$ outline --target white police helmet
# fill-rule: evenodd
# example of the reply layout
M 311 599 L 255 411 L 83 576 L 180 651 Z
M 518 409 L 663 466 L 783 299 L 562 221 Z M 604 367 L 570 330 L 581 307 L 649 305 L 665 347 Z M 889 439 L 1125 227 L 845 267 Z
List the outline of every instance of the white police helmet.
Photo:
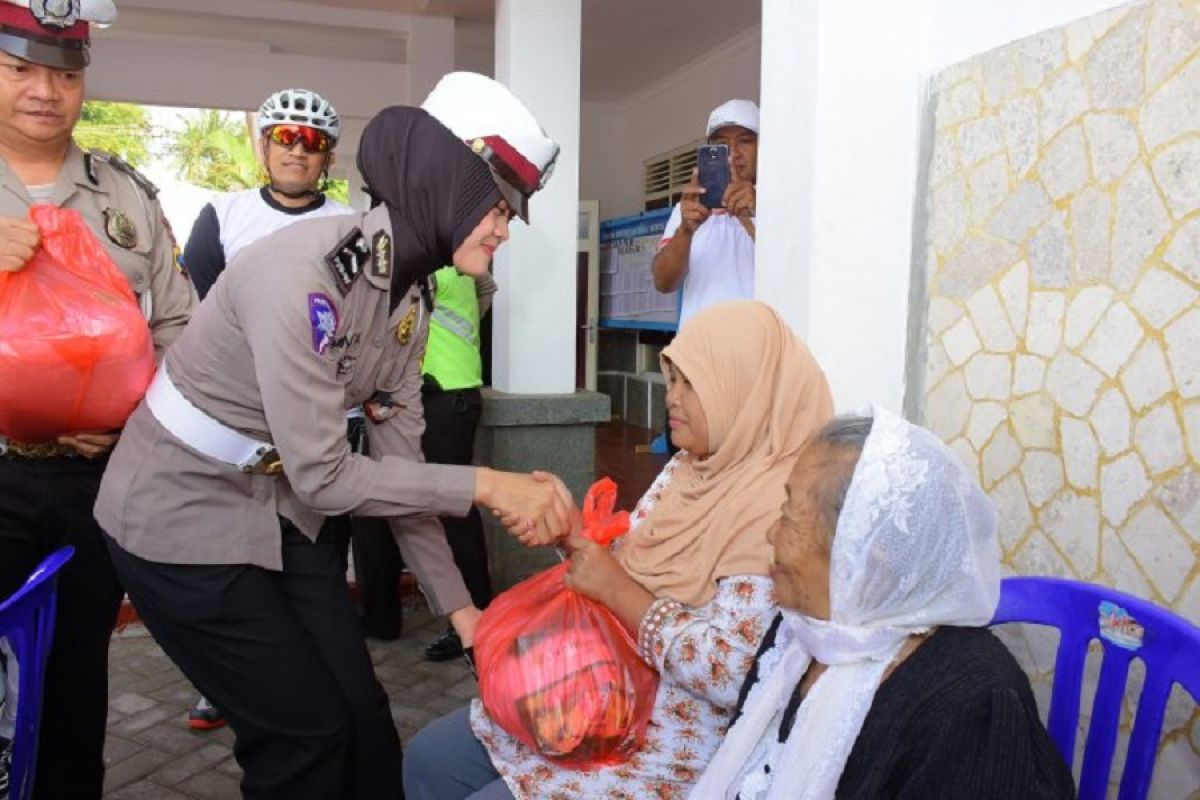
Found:
M 335 141 L 339 138 L 341 129 L 340 120 L 332 104 L 316 92 L 305 89 L 285 89 L 276 92 L 266 99 L 259 110 L 257 123 L 260 134 L 275 125 L 288 124 L 302 125 L 322 131 Z
M 116 16 L 116 9 L 111 0 L 0 0 L 0 50 L 23 60 L 57 69 L 70 70 L 84 69 L 89 62 L 90 24 L 111 24 Z
M 528 222 L 528 199 L 548 181 L 559 152 L 559 145 L 549 138 L 527 107 L 503 84 L 477 73 L 455 72 L 443 76 L 422 104 L 422 108 L 470 146 L 488 164 L 497 186 L 515 213 Z

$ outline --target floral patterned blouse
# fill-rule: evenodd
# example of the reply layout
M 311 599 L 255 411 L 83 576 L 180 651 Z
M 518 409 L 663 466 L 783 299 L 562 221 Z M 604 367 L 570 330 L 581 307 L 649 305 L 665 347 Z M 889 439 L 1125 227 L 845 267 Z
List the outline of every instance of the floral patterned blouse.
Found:
M 713 600 L 699 608 L 683 607 L 665 621 L 650 656 L 662 676 L 643 748 L 627 763 L 586 771 L 570 769 L 548 761 L 493 723 L 478 699 L 472 701 L 471 728 L 487 750 L 494 765 L 518 800 L 683 800 L 715 753 L 736 703 L 739 690 L 758 647 L 777 610 L 771 578 L 764 576 L 731 576 L 720 580 Z M 631 529 L 643 520 L 670 481 L 679 459 L 678 455 L 667 464 L 631 515 Z

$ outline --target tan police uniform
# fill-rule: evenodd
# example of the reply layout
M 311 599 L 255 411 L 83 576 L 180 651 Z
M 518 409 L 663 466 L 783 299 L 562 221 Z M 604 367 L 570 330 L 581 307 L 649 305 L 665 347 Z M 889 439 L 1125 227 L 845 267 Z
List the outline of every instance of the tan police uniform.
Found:
M 419 517 L 392 526 L 396 542 L 438 613 L 448 613 L 471 604 L 435 514 L 464 515 L 474 496 L 474 469 L 467 466 L 419 465 L 422 425 L 420 360 L 428 333 L 429 312 L 419 287 L 413 286 L 392 313 L 387 312 L 391 274 L 390 223 L 385 206 L 366 214 L 300 222 L 249 246 L 236 256 L 165 361 L 166 373 L 181 395 L 198 409 L 228 427 L 275 446 L 282 466 L 281 475 L 246 473 L 200 453 L 167 430 L 144 401 L 132 415 L 103 482 L 95 513 L 100 524 L 125 551 L 149 561 L 171 564 L 249 564 L 281 570 L 279 514 L 315 541 L 325 515 L 348 513 L 389 517 Z M 377 420 L 367 424 L 371 457 L 354 454 L 346 441 L 343 410 L 366 403 Z M 152 456 L 153 470 L 141 469 Z
M 125 276 L 137 297 L 150 326 L 157 355 L 160 359 L 166 347 L 176 339 L 187 323 L 196 300 L 193 288 L 181 270 L 176 242 L 156 197 L 157 191 L 150 182 L 120 160 L 103 154 L 85 152 L 72 142 L 50 198 L 51 205 L 77 210 Z M 0 158 L 0 216 L 26 218 L 33 201 L 21 181 Z

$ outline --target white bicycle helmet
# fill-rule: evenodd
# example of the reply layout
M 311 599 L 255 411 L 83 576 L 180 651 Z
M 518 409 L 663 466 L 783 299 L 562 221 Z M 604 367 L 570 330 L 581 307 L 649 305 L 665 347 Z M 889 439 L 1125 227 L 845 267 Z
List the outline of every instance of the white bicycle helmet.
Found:
M 274 93 L 264 101 L 258 113 L 258 127 L 260 134 L 276 124 L 296 124 L 311 127 L 324 132 L 335 141 L 340 137 L 340 120 L 333 106 L 318 93 L 305 89 L 286 89 Z

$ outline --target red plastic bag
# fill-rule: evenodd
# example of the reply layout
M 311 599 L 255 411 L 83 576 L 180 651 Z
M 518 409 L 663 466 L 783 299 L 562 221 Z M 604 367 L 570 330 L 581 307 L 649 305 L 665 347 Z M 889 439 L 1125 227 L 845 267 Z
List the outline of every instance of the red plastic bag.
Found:
M 0 272 L 0 434 L 17 441 L 33 443 L 51 441 L 59 435 L 121 428 L 145 392 L 156 368 L 150 331 L 127 280 L 76 211 L 43 205 L 32 208 L 29 216 L 40 229 L 41 245 L 28 265 L 18 272 Z
M 563 563 L 532 577 L 495 598 L 481 617 L 474 650 L 479 670 L 481 699 L 491 719 L 510 734 L 547 757 L 578 770 L 624 762 L 640 749 L 657 692 L 658 674 L 641 660 L 635 643 L 619 620 L 605 606 L 567 589 L 562 581 L 569 564 Z M 617 485 L 606 477 L 591 487 L 583 504 L 583 534 L 606 546 L 629 529 L 628 513 L 613 513 Z

